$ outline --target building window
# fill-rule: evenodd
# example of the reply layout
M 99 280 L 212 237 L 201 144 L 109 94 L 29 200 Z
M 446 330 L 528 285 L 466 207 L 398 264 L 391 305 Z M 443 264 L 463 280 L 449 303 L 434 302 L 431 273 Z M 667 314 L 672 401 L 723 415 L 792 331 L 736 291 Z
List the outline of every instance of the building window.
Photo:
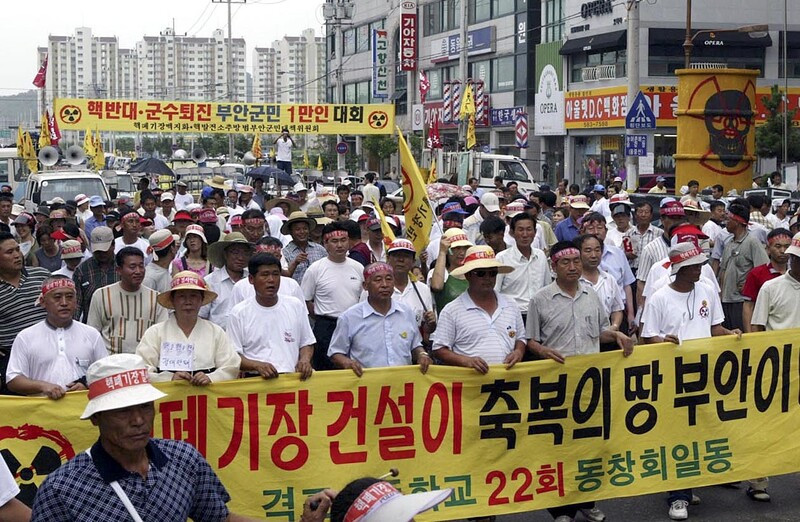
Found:
M 369 25 L 362 25 L 357 28 L 356 51 L 357 53 L 366 51 L 370 50 L 370 43 L 371 35 L 369 31 Z
M 460 0 L 434 0 L 423 7 L 423 35 L 428 36 L 459 28 L 460 26 Z M 489 0 L 480 0 L 484 2 Z
M 486 21 L 492 18 L 491 9 L 491 4 L 486 0 L 477 0 L 479 1 L 469 3 L 468 6 L 469 11 L 468 15 L 469 23 L 472 24 Z
M 544 4 L 545 12 L 544 43 L 561 40 L 564 34 L 565 29 L 564 18 L 564 0 L 545 0 Z
M 491 84 L 491 92 L 514 91 L 514 56 L 492 59 Z
M 344 41 L 343 50 L 343 55 L 351 55 L 356 53 L 356 33 L 355 29 L 351 29 L 344 31 L 343 37 Z

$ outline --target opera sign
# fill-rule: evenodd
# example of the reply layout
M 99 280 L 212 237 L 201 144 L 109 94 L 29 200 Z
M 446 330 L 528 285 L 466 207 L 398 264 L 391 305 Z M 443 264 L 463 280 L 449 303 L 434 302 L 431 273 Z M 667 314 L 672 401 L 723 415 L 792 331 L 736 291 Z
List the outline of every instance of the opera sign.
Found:
M 589 2 L 581 4 L 581 15 L 583 19 L 605 14 L 611 14 L 613 11 L 613 6 L 611 0 L 597 0 Z
M 536 136 L 551 135 L 565 135 L 564 112 L 564 93 L 560 90 L 557 73 L 553 65 L 547 63 L 540 74 L 538 91 L 535 95 L 535 102 L 536 112 L 534 120 L 534 132 Z

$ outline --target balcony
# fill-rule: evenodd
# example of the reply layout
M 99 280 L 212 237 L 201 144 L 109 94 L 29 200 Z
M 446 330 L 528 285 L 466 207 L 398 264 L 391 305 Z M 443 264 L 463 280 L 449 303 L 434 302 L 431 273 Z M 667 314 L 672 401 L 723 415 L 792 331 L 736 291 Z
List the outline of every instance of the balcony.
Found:
M 584 82 L 591 82 L 605 80 L 617 79 L 617 65 L 598 65 L 600 66 L 584 67 L 581 71 L 581 80 Z
M 728 68 L 726 63 L 704 62 L 695 62 L 690 64 L 690 69 L 726 69 Z

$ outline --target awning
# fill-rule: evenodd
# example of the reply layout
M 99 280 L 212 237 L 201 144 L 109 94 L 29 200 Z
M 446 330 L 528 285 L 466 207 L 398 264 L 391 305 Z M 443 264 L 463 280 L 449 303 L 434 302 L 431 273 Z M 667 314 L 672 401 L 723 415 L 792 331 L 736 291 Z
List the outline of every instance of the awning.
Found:
M 771 38 L 768 34 L 758 37 L 751 37 L 751 34 L 737 31 L 726 31 L 708 32 L 702 29 L 693 29 L 694 38 L 693 43 L 696 48 L 735 47 L 769 47 L 773 44 Z M 661 45 L 682 46 L 685 39 L 685 29 L 650 29 L 649 36 L 650 45 Z M 698 30 L 703 32 L 698 34 Z
M 390 99 L 393 102 L 401 99 L 405 97 L 406 93 L 406 90 L 396 90 L 392 95 Z
M 587 37 L 569 39 L 563 44 L 559 52 L 562 55 L 569 55 L 589 51 L 595 51 L 607 49 L 621 49 L 626 47 L 626 29 L 621 31 L 609 32 Z

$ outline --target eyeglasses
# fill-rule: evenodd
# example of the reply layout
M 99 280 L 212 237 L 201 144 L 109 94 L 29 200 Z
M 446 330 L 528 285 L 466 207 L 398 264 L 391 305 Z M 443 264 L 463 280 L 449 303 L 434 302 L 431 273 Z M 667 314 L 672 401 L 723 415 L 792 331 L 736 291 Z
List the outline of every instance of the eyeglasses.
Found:
M 495 277 L 499 274 L 497 269 L 477 269 L 472 271 L 475 276 L 479 278 L 490 277 Z

